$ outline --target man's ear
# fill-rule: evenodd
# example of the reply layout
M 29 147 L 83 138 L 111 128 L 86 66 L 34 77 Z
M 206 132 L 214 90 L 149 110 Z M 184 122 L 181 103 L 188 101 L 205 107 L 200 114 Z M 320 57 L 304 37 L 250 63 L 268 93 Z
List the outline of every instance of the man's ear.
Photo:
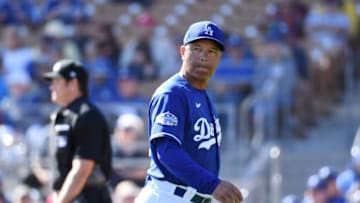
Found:
M 69 80 L 69 82 L 71 85 L 71 89 L 74 90 L 79 89 L 79 81 L 77 79 L 73 78 L 74 79 Z
M 185 49 L 185 45 L 181 45 L 179 49 L 180 54 L 183 61 L 183 59 L 184 55 L 186 47 Z

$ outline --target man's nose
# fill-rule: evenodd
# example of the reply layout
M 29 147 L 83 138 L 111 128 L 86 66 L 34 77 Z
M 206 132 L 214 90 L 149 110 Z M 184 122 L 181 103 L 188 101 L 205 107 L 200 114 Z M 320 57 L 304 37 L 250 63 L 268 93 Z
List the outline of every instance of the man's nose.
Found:
M 206 53 L 205 52 L 201 52 L 200 55 L 200 60 L 201 62 L 205 62 L 206 60 Z

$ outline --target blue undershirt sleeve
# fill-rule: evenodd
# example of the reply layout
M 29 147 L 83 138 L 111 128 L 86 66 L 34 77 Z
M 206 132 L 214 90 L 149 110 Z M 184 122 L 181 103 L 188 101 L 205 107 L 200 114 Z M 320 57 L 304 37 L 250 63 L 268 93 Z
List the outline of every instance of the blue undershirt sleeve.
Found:
M 198 192 L 206 194 L 212 194 L 215 189 L 221 181 L 217 176 L 211 173 L 196 163 L 179 145 L 176 141 L 170 139 L 164 138 L 159 138 L 154 141 L 157 156 L 159 160 L 164 167 L 170 172 L 184 183 L 196 189 Z

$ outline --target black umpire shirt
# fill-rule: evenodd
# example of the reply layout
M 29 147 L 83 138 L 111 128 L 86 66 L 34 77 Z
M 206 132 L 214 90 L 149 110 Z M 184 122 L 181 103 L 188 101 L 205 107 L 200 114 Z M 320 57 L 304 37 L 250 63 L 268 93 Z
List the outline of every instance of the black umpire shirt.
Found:
M 56 145 L 56 149 L 55 154 L 57 162 L 57 176 L 53 186 L 55 190 L 60 190 L 65 179 L 72 166 L 72 160 L 75 158 L 86 159 L 95 161 L 95 167 L 86 184 L 85 187 L 94 183 L 89 183 L 94 175 L 93 173 L 101 173 L 94 176 L 103 177 L 98 184 L 103 186 L 110 176 L 111 172 L 111 155 L 110 132 L 106 120 L 100 110 L 85 97 L 81 97 L 72 102 L 66 107 L 61 109 L 55 114 L 53 122 L 54 132 L 54 145 Z

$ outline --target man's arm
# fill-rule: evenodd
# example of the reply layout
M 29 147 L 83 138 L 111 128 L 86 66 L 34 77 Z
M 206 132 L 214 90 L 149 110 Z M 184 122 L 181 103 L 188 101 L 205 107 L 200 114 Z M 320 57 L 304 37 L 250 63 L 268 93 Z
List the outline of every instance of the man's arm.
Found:
M 58 194 L 58 196 L 55 202 L 58 203 L 70 203 L 82 190 L 86 182 L 94 167 L 95 163 L 93 160 L 78 159 L 74 159 L 72 163 L 72 167 L 68 174 L 62 187 Z
M 196 164 L 182 148 L 176 142 L 165 138 L 161 139 L 161 138 L 156 141 L 156 152 L 161 163 L 178 178 L 197 189 L 199 192 L 211 194 L 216 199 L 224 203 L 238 203 L 242 202 L 243 198 L 241 193 L 236 186 L 229 182 L 224 180 L 221 180 L 217 177 L 210 173 L 200 166 Z
M 53 178 L 51 171 L 48 169 L 43 167 L 40 162 L 41 162 L 40 157 L 36 156 L 36 157 L 31 158 L 31 171 L 34 175 L 39 181 L 42 185 L 48 185 L 51 181 Z
M 216 186 L 220 183 L 220 179 L 215 175 L 211 173 L 199 165 L 182 149 L 178 143 L 173 140 L 166 138 L 159 138 L 153 141 L 155 145 L 155 151 L 156 155 L 163 166 L 176 177 L 180 180 L 185 184 L 191 186 L 201 193 L 210 194 L 215 190 Z

